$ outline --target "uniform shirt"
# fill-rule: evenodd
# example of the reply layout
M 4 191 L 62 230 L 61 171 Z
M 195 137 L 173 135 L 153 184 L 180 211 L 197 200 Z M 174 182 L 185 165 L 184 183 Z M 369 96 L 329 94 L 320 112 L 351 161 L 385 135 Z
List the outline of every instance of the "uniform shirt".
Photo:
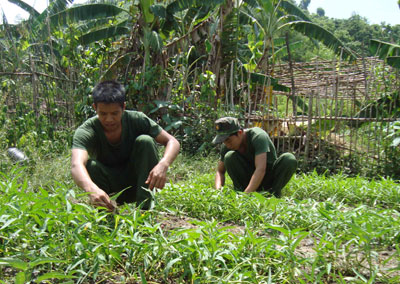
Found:
M 124 167 L 128 161 L 131 154 L 133 145 L 137 137 L 143 134 L 147 134 L 154 138 L 162 131 L 162 128 L 151 119 L 141 112 L 135 111 L 126 111 L 123 112 L 121 121 L 122 125 L 122 134 L 121 141 L 117 144 L 113 144 L 109 143 L 99 120 L 97 116 L 90 118 L 79 127 L 75 132 L 73 139 L 72 148 L 86 150 L 89 154 L 89 158 L 97 160 L 108 167 Z
M 245 153 L 243 154 L 238 151 L 235 151 L 243 156 L 251 165 L 255 165 L 255 156 L 263 153 L 267 153 L 267 168 L 272 168 L 274 163 L 277 158 L 276 149 L 269 136 L 264 130 L 258 127 L 253 127 L 255 128 L 246 129 L 245 134 L 247 137 L 247 147 Z M 220 157 L 221 161 L 224 162 L 224 158 L 226 153 L 231 150 L 229 149 L 223 144 L 221 148 Z

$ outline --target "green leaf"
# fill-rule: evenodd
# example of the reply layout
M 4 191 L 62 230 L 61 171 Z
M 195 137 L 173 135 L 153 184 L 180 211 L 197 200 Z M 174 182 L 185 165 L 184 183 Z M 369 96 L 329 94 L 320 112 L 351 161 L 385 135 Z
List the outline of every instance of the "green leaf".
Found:
M 396 147 L 400 145 L 400 137 L 396 137 L 393 141 L 391 145 L 391 146 Z
M 142 10 L 146 23 L 152 23 L 154 20 L 154 16 L 151 11 L 150 8 L 150 7 L 153 3 L 153 0 L 140 0 L 140 5 L 141 3 Z
M 268 201 L 268 199 L 261 194 L 257 192 L 254 192 L 252 195 L 256 197 L 259 201 L 260 203 L 264 203 Z
M 116 200 L 123 192 L 130 188 L 131 187 L 127 187 L 118 192 L 114 194 L 110 195 L 110 199 L 112 200 Z
M 237 58 L 237 53 L 239 41 L 238 38 L 238 27 L 239 23 L 238 18 L 238 9 L 233 9 L 229 14 L 225 16 L 223 24 L 221 39 L 222 46 L 221 49 L 222 55 L 221 68 L 225 67 Z
M 15 280 L 15 284 L 25 284 L 27 279 L 26 278 L 25 272 L 20 272 L 16 275 Z
M 83 45 L 87 45 L 96 41 L 100 41 L 108 38 L 112 38 L 124 35 L 128 35 L 130 31 L 127 27 L 118 26 L 114 26 L 112 27 L 108 27 L 89 32 L 83 35 L 79 38 L 80 43 Z
M 9 226 L 17 220 L 19 219 L 15 218 L 10 218 L 10 220 L 9 218 L 0 229 L 0 231 L 3 230 Z
M 4 258 L 0 258 L 0 265 L 3 265 L 10 266 L 14 268 L 24 270 L 24 271 L 28 269 L 28 267 L 29 267 L 27 263 L 17 258 L 5 257 Z
M 140 270 L 139 271 L 139 272 L 141 279 L 142 284 L 147 284 L 147 281 L 144 273 Z
M 33 7 L 21 0 L 7 0 L 10 2 L 18 6 L 22 9 L 28 13 L 33 17 L 36 17 L 40 15 L 40 13 L 33 8 L 35 7 Z
M 46 273 L 37 278 L 36 281 L 38 283 L 42 282 L 41 281 L 53 279 L 72 279 L 77 278 L 77 276 L 69 275 L 65 275 L 64 273 L 56 272 L 48 272 L 50 273 Z
M 371 39 L 369 49 L 371 53 L 373 56 L 377 56 L 382 59 L 385 59 L 390 56 L 396 56 L 400 55 L 400 45 L 395 44 L 375 39 Z
M 119 261 L 121 261 L 121 256 L 120 252 L 119 252 L 115 250 L 110 250 L 109 252 L 111 256 L 115 259 Z
M 318 211 L 321 215 L 330 221 L 332 220 L 332 218 L 327 210 L 323 209 L 324 208 L 319 208 Z
M 155 5 L 151 5 L 150 10 L 155 16 L 165 19 L 167 14 L 166 13 L 166 7 L 160 4 L 153 4 Z
M 168 262 L 168 264 L 166 266 L 165 271 L 165 275 L 167 279 L 168 277 L 168 275 L 169 271 L 173 265 L 174 264 L 179 261 L 181 261 L 181 260 L 180 256 L 179 258 L 174 259 Z
M 40 257 L 40 258 L 35 259 L 35 260 L 28 263 L 29 267 L 32 268 L 38 265 L 49 263 L 62 263 L 67 261 L 63 260 L 62 260 L 55 258 Z
M 167 5 L 167 12 L 172 15 L 187 9 L 192 8 L 198 8 L 201 6 L 211 7 L 215 7 L 223 3 L 225 1 L 223 0 L 176 0 Z
M 307 232 L 303 232 L 295 236 L 299 236 L 291 243 L 291 249 L 294 251 L 297 247 L 301 241 L 302 240 L 310 234 Z
M 299 8 L 295 5 L 288 1 L 284 1 L 284 0 L 280 2 L 280 7 L 282 7 L 285 11 L 288 14 L 293 15 L 305 21 L 307 21 L 311 22 L 311 19 Z
M 95 19 L 100 19 L 114 17 L 118 15 L 123 12 L 129 13 L 129 12 L 115 5 L 109 4 L 87 4 L 85 5 L 75 6 L 50 16 L 50 21 L 52 26 L 61 25 L 66 26 L 69 20 L 74 22 L 94 20 Z
M 212 45 L 208 39 L 205 40 L 206 52 L 209 53 L 212 51 Z
M 184 123 L 180 120 L 178 120 L 173 122 L 169 125 L 168 126 L 170 130 L 172 128 L 177 129 Z
M 280 226 L 269 225 L 265 227 L 278 231 L 282 233 L 286 236 L 288 236 L 290 232 L 290 231 Z

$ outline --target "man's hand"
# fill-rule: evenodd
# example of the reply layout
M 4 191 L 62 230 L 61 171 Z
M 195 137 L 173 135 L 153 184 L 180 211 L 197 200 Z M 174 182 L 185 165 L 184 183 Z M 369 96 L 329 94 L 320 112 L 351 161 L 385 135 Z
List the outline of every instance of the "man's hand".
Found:
M 89 175 L 85 166 L 88 160 L 88 151 L 81 149 L 72 149 L 71 164 L 71 173 L 74 180 L 76 184 L 87 192 L 91 194 L 89 196 L 92 204 L 96 206 L 102 206 L 106 208 L 111 211 L 114 211 L 116 208 L 116 203 L 110 200 L 109 196 L 92 181 Z
M 171 135 L 164 130 L 162 130 L 155 139 L 157 143 L 166 146 L 163 158 L 159 162 L 151 171 L 145 183 L 148 184 L 150 191 L 155 187 L 160 189 L 164 188 L 166 181 L 166 176 L 168 168 L 172 163 L 175 159 L 179 152 L 180 146 L 179 142 Z
M 145 183 L 149 185 L 149 189 L 152 190 L 153 188 L 157 188 L 161 189 L 164 188 L 166 181 L 166 176 L 168 167 L 166 166 L 162 163 L 158 163 L 152 170 L 149 174 L 149 175 Z
M 115 201 L 111 200 L 108 195 L 107 193 L 100 189 L 90 193 L 90 195 L 89 195 L 91 203 L 95 206 L 101 206 L 106 208 L 110 211 L 114 211 L 116 209 L 116 205 Z

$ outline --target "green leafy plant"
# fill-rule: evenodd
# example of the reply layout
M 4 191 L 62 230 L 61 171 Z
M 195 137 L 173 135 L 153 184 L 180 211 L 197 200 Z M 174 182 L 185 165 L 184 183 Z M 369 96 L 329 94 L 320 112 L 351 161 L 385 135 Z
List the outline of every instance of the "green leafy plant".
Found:
M 87 194 L 79 192 L 68 175 L 68 154 L 58 159 L 49 159 L 24 167 L 14 167 L 0 176 L 0 277 L 4 283 L 48 282 L 57 283 L 87 283 L 109 281 L 116 283 L 143 282 L 244 283 L 314 283 L 325 282 L 348 283 L 348 281 L 364 283 L 373 282 L 396 283 L 400 280 L 398 263 L 399 221 L 399 185 L 392 180 L 382 179 L 372 181 L 359 177 L 309 175 L 296 175 L 286 187 L 281 198 L 275 198 L 261 192 L 248 195 L 234 191 L 229 177 L 224 188 L 220 190 L 213 189 L 215 159 L 189 156 L 180 157 L 170 172 L 179 172 L 181 176 L 161 190 L 153 191 L 154 205 L 150 210 L 142 211 L 133 204 L 122 205 L 114 214 L 100 208 L 94 208 L 88 204 Z

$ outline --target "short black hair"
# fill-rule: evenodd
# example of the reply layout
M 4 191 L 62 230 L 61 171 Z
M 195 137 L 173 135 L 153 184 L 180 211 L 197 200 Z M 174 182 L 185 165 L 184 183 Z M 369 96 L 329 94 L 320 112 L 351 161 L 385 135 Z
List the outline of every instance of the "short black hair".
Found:
M 94 104 L 97 105 L 97 103 L 119 103 L 122 108 L 124 104 L 126 99 L 125 90 L 124 86 L 120 83 L 116 81 L 112 80 L 108 81 L 104 81 L 97 84 L 93 90 L 92 95 Z

